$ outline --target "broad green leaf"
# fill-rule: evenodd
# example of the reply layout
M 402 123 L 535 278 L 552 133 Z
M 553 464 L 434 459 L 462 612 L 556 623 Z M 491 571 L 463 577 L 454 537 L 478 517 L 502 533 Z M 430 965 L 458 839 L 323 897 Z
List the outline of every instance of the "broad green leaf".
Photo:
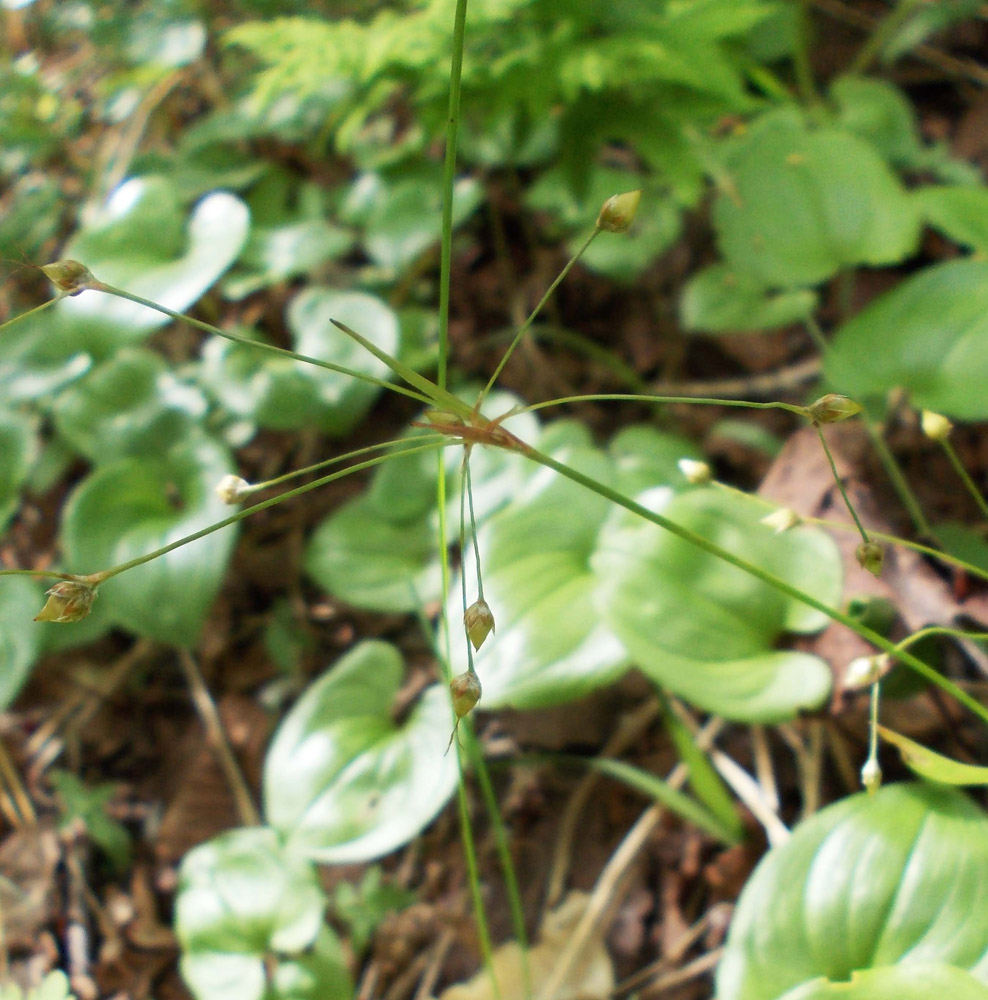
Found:
M 83 480 L 70 497 L 63 519 L 62 541 L 67 563 L 73 572 L 90 573 L 109 568 L 150 552 L 230 516 L 232 510 L 215 495 L 215 486 L 224 475 L 234 470 L 223 447 L 207 439 L 198 437 L 160 457 L 127 458 L 102 466 Z M 113 621 L 135 632 L 168 644 L 194 646 L 221 583 L 237 532 L 230 526 L 115 577 L 101 587 L 99 602 L 109 606 Z
M 956 243 L 982 253 L 988 253 L 988 190 L 982 186 L 924 186 L 913 194 L 924 221 Z
M 892 1000 L 930 1000 L 941 997 L 957 1000 L 988 1000 L 988 986 L 968 972 L 949 965 L 934 963 L 909 963 L 896 966 L 887 966 L 855 972 L 849 981 L 833 981 L 821 978 L 813 980 L 785 993 L 779 1000 Z
M 40 651 L 45 625 L 32 621 L 44 604 L 43 587 L 27 577 L 0 577 L 0 711 L 9 708 L 26 681 L 30 671 Z
M 839 329 L 825 358 L 827 381 L 851 397 L 883 396 L 895 387 L 907 390 L 913 405 L 960 419 L 978 419 L 988 416 L 988 397 L 983 390 L 988 376 L 988 261 L 954 260 L 921 270 L 869 305 Z
M 717 264 L 706 268 L 693 276 L 685 286 L 680 304 L 680 319 L 686 331 L 713 333 L 731 333 L 771 329 L 797 322 L 813 312 L 817 302 L 816 292 L 806 289 L 769 291 L 747 273 L 734 271 L 727 264 Z
M 916 166 L 921 162 L 924 152 L 920 143 L 915 113 L 909 100 L 901 90 L 888 81 L 869 77 L 844 76 L 837 79 L 830 88 L 831 97 L 837 105 L 839 123 L 845 128 L 867 141 L 892 163 L 907 166 Z
M 218 192 L 205 196 L 195 207 L 186 225 L 184 211 L 170 182 L 161 177 L 131 178 L 114 192 L 103 211 L 66 246 L 63 256 L 83 261 L 98 279 L 180 312 L 196 301 L 237 258 L 247 237 L 249 225 L 247 207 L 230 193 Z M 70 347 L 107 355 L 123 342 L 134 341 L 169 322 L 168 317 L 152 309 L 91 290 L 56 305 L 57 323 L 45 331 L 65 357 Z
M 395 648 L 382 642 L 365 642 L 357 646 L 310 687 L 286 717 L 276 733 L 265 762 L 264 796 L 267 819 L 284 835 L 292 850 L 324 863 L 347 863 L 370 860 L 399 848 L 418 835 L 453 795 L 458 775 L 455 756 L 444 753 L 454 724 L 447 691 L 438 684 L 426 690 L 403 724 L 396 725 L 392 713 L 403 675 L 402 659 Z
M 713 213 L 720 249 L 729 267 L 770 288 L 795 288 L 821 283 L 848 266 L 895 264 L 910 255 L 918 244 L 919 228 L 915 206 L 896 177 L 873 148 L 852 133 L 834 128 L 810 130 L 789 113 L 767 115 L 730 149 L 727 159 L 730 187 L 720 192 Z
M 495 632 L 475 655 L 476 668 L 483 686 L 482 708 L 531 708 L 568 701 L 614 680 L 625 670 L 627 657 L 622 645 L 601 621 L 594 604 L 598 581 L 589 564 L 597 536 L 610 508 L 608 502 L 548 470 L 538 468 L 520 491 L 514 502 L 489 521 L 479 537 L 485 596 L 496 620 Z M 614 473 L 606 455 L 586 446 L 555 452 L 558 458 L 597 478 L 609 480 Z M 466 640 L 462 628 L 453 627 L 451 654 L 454 674 L 467 665 Z M 451 622 L 458 623 L 464 614 L 459 586 L 454 586 L 446 610 Z M 468 554 L 464 571 L 471 601 L 477 584 L 473 553 Z
M 862 793 L 838 802 L 802 824 L 788 842 L 768 852 L 747 884 L 736 909 L 717 979 L 717 1000 L 774 1000 L 787 991 L 819 977 L 846 983 L 855 971 L 897 965 L 904 971 L 934 963 L 957 966 L 984 982 L 988 976 L 988 913 L 982 903 L 988 890 L 988 818 L 970 799 L 955 790 L 932 785 L 898 784 L 885 786 L 872 796 Z
M 946 552 L 971 564 L 988 573 L 988 543 L 978 529 L 956 522 L 935 524 L 935 536 Z
M 827 665 L 811 655 L 773 649 L 785 631 L 813 631 L 825 624 L 822 616 L 746 573 L 647 522 L 622 512 L 606 528 L 590 565 L 601 581 L 599 605 L 605 621 L 627 648 L 631 660 L 656 681 L 706 710 L 744 721 L 774 721 L 821 704 L 829 693 L 831 677 Z M 802 530 L 774 536 L 759 521 L 760 511 L 742 501 L 710 489 L 691 490 L 679 496 L 656 489 L 646 504 L 674 521 L 831 604 L 839 598 L 841 582 L 839 560 L 833 543 L 823 532 Z
M 441 586 L 441 574 L 438 558 L 438 536 L 429 519 L 417 515 L 405 521 L 384 518 L 369 496 L 361 495 L 346 503 L 323 522 L 311 539 L 305 556 L 305 571 L 326 591 L 354 606 L 379 611 L 413 611 L 438 598 Z
M 59 395 L 55 402 L 54 417 L 59 432 L 78 452 L 97 464 L 135 454 L 159 454 L 195 433 L 196 425 L 205 415 L 207 404 L 201 392 L 182 382 L 169 371 L 163 359 L 149 351 L 134 348 L 121 351 L 88 373 Z
M 349 995 L 350 983 L 336 940 L 324 922 L 326 899 L 316 871 L 309 861 L 288 851 L 279 835 L 268 827 L 232 830 L 192 850 L 182 862 L 174 925 L 183 951 L 181 969 L 194 994 L 201 1000 L 273 1000 L 314 994 L 295 994 L 289 989 L 265 990 L 267 971 L 277 973 L 286 965 L 287 985 L 298 975 L 291 966 L 315 962 L 325 976 L 326 987 L 340 990 L 322 995 Z
M 19 505 L 20 489 L 27 479 L 28 473 L 37 451 L 37 445 L 34 424 L 27 416 L 18 412 L 0 408 L 0 530 L 4 529 Z
M 988 767 L 974 765 L 954 760 L 929 749 L 905 736 L 880 725 L 878 729 L 883 738 L 897 748 L 903 761 L 910 770 L 919 777 L 941 784 L 961 786 L 975 786 L 988 784 Z

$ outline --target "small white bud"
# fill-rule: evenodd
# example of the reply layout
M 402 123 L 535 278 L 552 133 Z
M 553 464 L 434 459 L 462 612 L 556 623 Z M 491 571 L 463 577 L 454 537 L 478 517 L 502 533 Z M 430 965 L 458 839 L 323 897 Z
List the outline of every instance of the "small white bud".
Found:
M 774 530 L 775 535 L 788 531 L 802 523 L 802 518 L 794 511 L 788 508 L 780 508 L 760 519 L 760 523 Z
M 877 759 L 870 756 L 861 769 L 860 776 L 862 785 L 869 795 L 873 795 L 880 788 L 882 780 L 882 772 Z
M 857 657 L 847 665 L 843 679 L 843 690 L 854 691 L 862 690 L 869 687 L 888 673 L 892 665 L 892 658 L 886 653 L 876 655 Z
M 224 503 L 232 505 L 238 504 L 243 498 L 251 487 L 250 483 L 238 476 L 230 474 L 223 477 L 216 487 L 216 493 Z
M 686 458 L 681 458 L 677 463 L 679 469 L 688 482 L 694 485 L 705 485 L 710 483 L 713 478 L 712 468 L 705 462 L 695 460 Z
M 923 410 L 921 416 L 921 425 L 923 433 L 929 438 L 935 441 L 942 442 L 947 440 L 953 428 L 952 422 L 944 415 L 927 410 Z

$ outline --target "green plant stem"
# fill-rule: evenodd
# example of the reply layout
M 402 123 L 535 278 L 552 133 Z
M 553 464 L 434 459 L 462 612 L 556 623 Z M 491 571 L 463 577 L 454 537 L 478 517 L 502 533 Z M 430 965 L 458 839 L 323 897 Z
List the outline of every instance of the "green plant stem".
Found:
M 887 41 L 912 17 L 917 5 L 909 0 L 901 0 L 880 23 L 858 52 L 849 69 L 849 74 L 864 74 L 874 61 L 878 57 Z
M 467 0 L 457 0 L 454 16 L 445 155 L 444 159 L 439 304 L 438 387 L 445 390 L 447 380 L 448 356 L 448 340 L 451 274 L 453 198 L 456 166 L 462 68 L 465 38 Z
M 988 503 L 967 471 L 949 440 L 942 438 L 940 443 L 950 463 L 968 491 L 977 504 L 983 516 L 988 517 Z
M 810 338 L 821 355 L 825 355 L 829 346 L 825 336 L 821 327 L 812 313 L 807 313 L 803 318 L 803 324 Z
M 62 578 L 77 580 L 96 586 L 126 571 L 147 563 L 178 548 L 198 540 L 270 507 L 299 496 L 353 473 L 374 467 L 397 456 L 406 456 L 435 449 L 440 446 L 434 443 L 407 448 L 369 459 L 258 503 L 250 507 L 238 511 L 230 516 L 154 551 L 108 569 L 85 576 L 75 575 L 62 575 Z
M 582 245 L 566 264 L 544 294 L 538 303 L 518 330 L 485 387 L 478 397 L 475 407 L 475 411 L 479 411 L 484 401 L 494 386 L 508 360 L 544 306 L 575 264 L 585 252 L 598 234 L 602 231 L 599 226 L 595 226 L 593 230 Z
M 870 542 L 870 538 L 850 500 L 838 471 L 824 434 L 819 424 L 814 425 L 831 469 L 833 478 L 844 500 L 846 506 L 854 521 L 864 543 Z
M 808 104 L 816 103 L 819 99 L 815 85 L 810 61 L 811 39 L 811 28 L 809 4 L 808 0 L 799 0 L 798 7 L 794 56 L 794 66 L 797 84 L 802 100 Z
M 967 631 L 944 626 L 928 626 L 913 633 L 899 642 L 896 646 L 897 650 L 905 649 L 927 637 L 939 636 L 983 642 L 988 642 L 988 632 L 980 631 Z
M 293 470 L 283 475 L 258 483 L 253 483 L 242 489 L 239 496 L 246 497 L 319 470 L 363 455 L 405 444 L 412 440 L 416 444 L 436 444 L 445 438 L 442 434 L 416 436 L 412 438 L 398 438 L 353 450 L 309 466 Z
M 10 326 L 44 310 L 49 308 L 69 295 L 67 292 L 61 292 L 52 298 L 24 312 L 19 314 L 0 324 L 0 333 Z
M 461 480 L 459 520 L 460 524 L 459 537 L 459 544 L 461 563 L 460 576 L 464 631 L 466 640 L 467 668 L 468 673 L 476 675 L 472 643 L 466 621 L 466 613 L 470 604 L 468 597 L 465 568 L 466 546 L 466 515 L 467 471 L 469 467 L 469 446 L 465 446 L 461 468 Z
M 844 625 L 875 646 L 893 655 L 925 679 L 948 693 L 988 724 L 988 709 L 927 664 L 906 651 L 900 650 L 888 639 L 863 625 L 849 614 L 831 607 L 766 570 L 717 545 L 701 535 L 643 506 L 630 498 L 535 449 L 525 445 L 523 453 L 526 457 L 556 472 L 672 534 L 769 585 L 779 592 L 820 612 L 832 620 Z
M 898 463 L 880 431 L 880 425 L 869 417 L 865 417 L 864 424 L 870 440 L 900 500 L 907 511 L 919 536 L 937 541 L 936 535 L 925 515 L 918 500 L 908 483 Z
M 511 411 L 511 415 L 542 410 L 551 407 L 584 402 L 599 402 L 612 401 L 637 402 L 651 404 L 679 404 L 714 405 L 727 407 L 761 409 L 782 409 L 803 417 L 808 415 L 805 407 L 780 401 L 760 402 L 732 399 L 686 396 L 664 396 L 648 394 L 608 393 L 600 393 L 563 397 L 524 406 Z
M 6 569 L 0 570 L 0 576 L 29 576 L 37 578 L 43 578 L 73 581 L 78 581 L 80 577 L 76 574 L 55 571 L 24 569 L 18 568 L 16 569 Z
M 308 364 L 352 378 L 411 398 L 425 404 L 431 404 L 432 400 L 422 393 L 388 381 L 329 362 L 235 334 L 208 323 L 169 309 L 145 298 L 99 281 L 94 281 L 86 287 L 91 290 L 103 292 L 149 308 L 173 319 L 183 321 L 205 332 L 248 347 L 284 358 Z
M 469 449 L 465 449 L 466 462 L 465 467 L 465 481 L 470 521 L 470 529 L 473 546 L 477 576 L 478 594 L 478 600 L 484 601 L 484 596 L 481 561 L 472 487 L 471 472 L 469 462 Z
M 872 530 L 869 534 L 871 538 L 898 547 L 909 549 L 966 572 L 988 582 L 988 571 L 951 554 L 931 547 L 915 541 L 891 534 Z M 709 485 L 722 491 L 731 493 L 763 508 L 771 511 L 780 510 L 779 506 L 770 500 L 744 491 L 729 484 L 714 480 Z M 857 526 L 828 519 L 797 514 L 800 523 L 842 531 L 858 532 Z

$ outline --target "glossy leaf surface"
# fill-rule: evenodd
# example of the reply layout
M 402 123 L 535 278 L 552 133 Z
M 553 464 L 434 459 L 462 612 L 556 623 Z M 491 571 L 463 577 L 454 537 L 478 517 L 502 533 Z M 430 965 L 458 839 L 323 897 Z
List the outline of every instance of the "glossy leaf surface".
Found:
M 362 642 L 312 684 L 283 721 L 274 738 L 265 763 L 264 794 L 267 818 L 283 835 L 292 850 L 326 863 L 348 863 L 368 860 L 389 853 L 411 840 L 431 821 L 452 795 L 457 781 L 456 755 L 444 753 L 454 724 L 447 691 L 440 684 L 427 688 L 402 725 L 396 724 L 392 713 L 404 670 L 398 650 L 384 642 Z
M 903 969 L 936 962 L 968 970 L 983 983 L 988 977 L 988 915 L 982 903 L 988 888 L 988 818 L 969 798 L 952 789 L 920 784 L 896 784 L 883 787 L 873 796 L 862 793 L 833 804 L 799 827 L 789 842 L 768 852 L 745 887 L 733 921 L 717 979 L 717 1000 L 774 1000 L 787 991 L 822 976 L 833 981 L 846 981 L 858 970 L 898 965 Z
M 64 515 L 62 540 L 67 562 L 74 572 L 93 573 L 144 555 L 229 516 L 232 510 L 215 495 L 216 483 L 233 469 L 224 448 L 206 438 L 197 438 L 162 457 L 127 458 L 102 466 L 84 479 L 71 496 Z M 221 583 L 236 536 L 236 528 L 227 527 L 115 577 L 101 587 L 99 600 L 116 622 L 134 632 L 173 645 L 194 646 Z

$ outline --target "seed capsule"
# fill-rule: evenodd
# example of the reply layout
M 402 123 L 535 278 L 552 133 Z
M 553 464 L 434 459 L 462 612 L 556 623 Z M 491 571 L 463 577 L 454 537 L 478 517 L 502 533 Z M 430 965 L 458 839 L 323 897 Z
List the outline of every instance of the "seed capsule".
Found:
M 58 623 L 74 623 L 82 620 L 90 614 L 93 603 L 97 595 L 97 588 L 78 581 L 65 580 L 56 584 L 46 592 L 47 602 L 34 620 Z
M 870 540 L 858 545 L 855 552 L 858 563 L 864 569 L 876 577 L 881 575 L 884 559 L 884 549 L 876 541 Z
M 453 708 L 458 720 L 467 715 L 476 705 L 480 699 L 482 690 L 478 675 L 472 671 L 467 671 L 456 676 L 450 683 L 450 689 Z
M 626 231 L 630 226 L 634 219 L 641 196 L 641 190 L 632 191 L 612 196 L 606 200 L 600 211 L 597 221 L 597 228 L 610 232 L 619 233 Z
M 713 477 L 712 469 L 708 463 L 687 458 L 677 460 L 677 465 L 680 471 L 689 483 L 693 485 L 707 485 L 712 481 Z
M 953 428 L 952 422 L 946 416 L 925 409 L 921 415 L 921 425 L 923 433 L 929 438 L 935 441 L 942 442 L 947 440 Z
M 829 393 L 822 396 L 806 408 L 810 417 L 815 423 L 820 424 L 839 422 L 854 416 L 861 412 L 863 408 L 860 404 L 846 396 L 834 393 Z
M 214 489 L 216 493 L 224 503 L 234 505 L 239 503 L 252 484 L 232 473 L 223 477 Z
M 41 267 L 42 271 L 60 291 L 67 292 L 71 295 L 78 295 L 96 280 L 91 271 L 83 264 L 75 260 L 67 259 L 50 263 Z
M 485 600 L 481 599 L 476 601 L 465 610 L 464 617 L 464 623 L 469 639 L 475 650 L 479 650 L 489 634 L 495 630 L 495 620 L 490 608 Z

